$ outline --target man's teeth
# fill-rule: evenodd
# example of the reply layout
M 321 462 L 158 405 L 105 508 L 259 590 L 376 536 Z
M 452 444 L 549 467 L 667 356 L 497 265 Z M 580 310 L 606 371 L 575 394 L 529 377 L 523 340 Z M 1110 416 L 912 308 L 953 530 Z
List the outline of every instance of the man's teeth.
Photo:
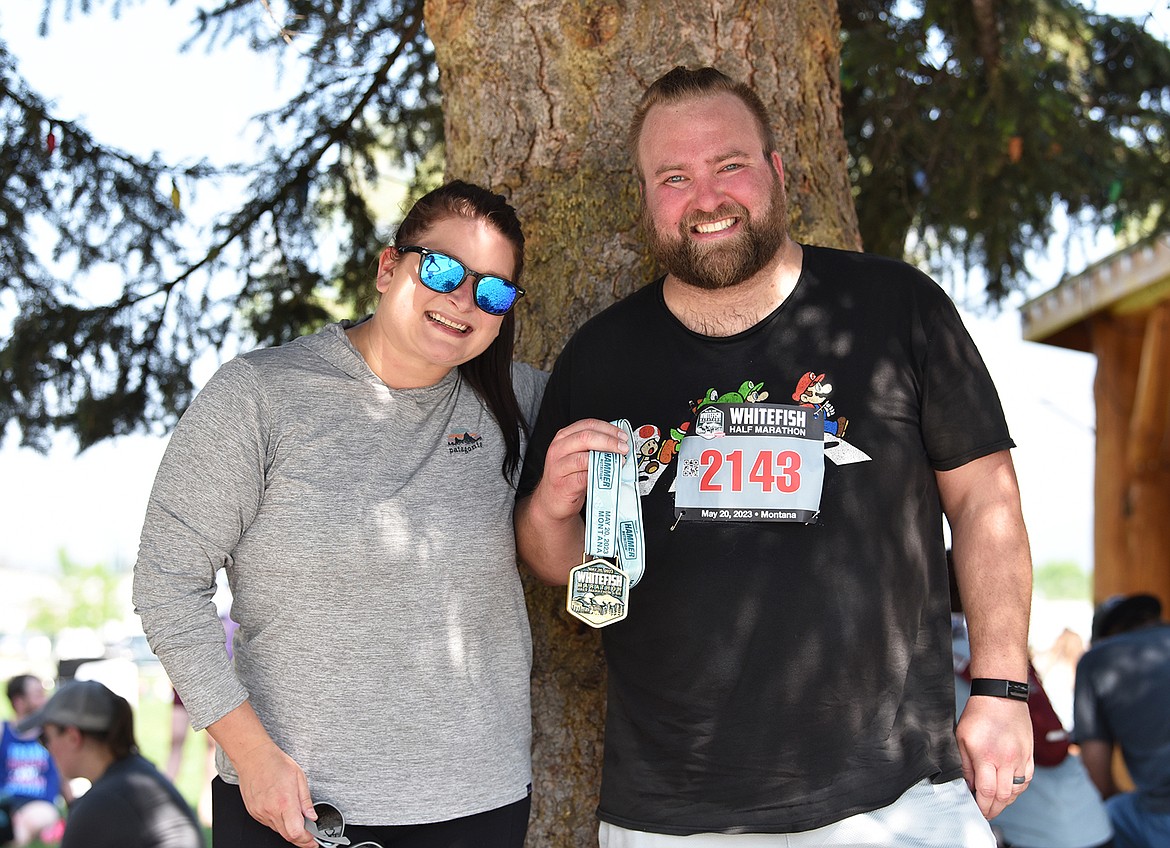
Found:
M 436 313 L 430 312 L 427 316 L 433 321 L 461 332 L 466 332 L 470 329 L 469 325 L 458 323 L 450 320 Z
M 736 218 L 727 218 L 718 221 L 696 224 L 695 229 L 698 233 L 707 234 L 721 231 L 730 227 L 736 222 Z

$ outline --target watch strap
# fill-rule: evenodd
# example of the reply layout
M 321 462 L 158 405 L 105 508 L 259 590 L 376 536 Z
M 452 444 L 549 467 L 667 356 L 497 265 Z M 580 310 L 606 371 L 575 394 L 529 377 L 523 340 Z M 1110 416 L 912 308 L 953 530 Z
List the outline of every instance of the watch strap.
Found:
M 972 678 L 971 683 L 971 696 L 979 695 L 1010 699 L 1027 702 L 1029 693 L 1029 687 L 1027 683 L 1003 679 L 983 678 Z

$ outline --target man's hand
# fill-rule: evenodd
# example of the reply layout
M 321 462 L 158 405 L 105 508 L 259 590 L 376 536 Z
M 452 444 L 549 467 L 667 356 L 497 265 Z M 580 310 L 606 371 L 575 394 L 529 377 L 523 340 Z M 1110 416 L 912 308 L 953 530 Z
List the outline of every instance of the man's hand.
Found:
M 1021 701 L 985 696 L 971 696 L 958 724 L 956 731 L 964 778 L 985 818 L 992 819 L 1014 801 L 1027 787 L 1033 776 L 1033 735 L 1027 704 Z M 1013 783 L 1013 778 L 1023 776 L 1024 783 Z
M 548 448 L 541 480 L 532 494 L 518 502 L 515 514 L 515 524 L 519 557 L 538 578 L 547 583 L 561 586 L 567 582 L 569 569 L 581 562 L 584 540 L 584 524 L 580 515 L 587 497 L 590 451 L 613 452 L 623 455 L 629 452 L 629 443 L 623 429 L 599 419 L 582 419 L 558 431 Z
M 590 453 L 594 451 L 615 452 L 623 455 L 628 452 L 628 442 L 623 430 L 615 425 L 596 419 L 582 419 L 560 430 L 553 439 L 546 455 L 543 476 L 532 496 L 541 502 L 544 514 L 550 519 L 561 520 L 577 516 L 583 507 L 586 499 Z

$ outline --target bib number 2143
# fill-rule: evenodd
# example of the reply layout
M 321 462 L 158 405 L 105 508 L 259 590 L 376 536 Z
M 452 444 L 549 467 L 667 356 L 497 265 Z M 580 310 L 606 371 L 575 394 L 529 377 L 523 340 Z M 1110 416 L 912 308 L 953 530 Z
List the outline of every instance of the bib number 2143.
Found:
M 676 516 L 681 520 L 814 522 L 819 511 L 824 473 L 824 436 L 822 424 L 807 408 L 765 404 L 712 404 L 698 411 L 694 430 L 680 444 L 676 485 Z

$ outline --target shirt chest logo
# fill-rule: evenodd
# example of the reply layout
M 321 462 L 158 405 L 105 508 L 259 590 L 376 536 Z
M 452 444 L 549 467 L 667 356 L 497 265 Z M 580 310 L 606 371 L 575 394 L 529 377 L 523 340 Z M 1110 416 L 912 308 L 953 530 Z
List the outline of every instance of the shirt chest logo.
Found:
M 468 453 L 484 448 L 482 436 L 477 433 L 473 433 L 465 430 L 463 433 L 447 434 L 447 449 L 449 454 Z

